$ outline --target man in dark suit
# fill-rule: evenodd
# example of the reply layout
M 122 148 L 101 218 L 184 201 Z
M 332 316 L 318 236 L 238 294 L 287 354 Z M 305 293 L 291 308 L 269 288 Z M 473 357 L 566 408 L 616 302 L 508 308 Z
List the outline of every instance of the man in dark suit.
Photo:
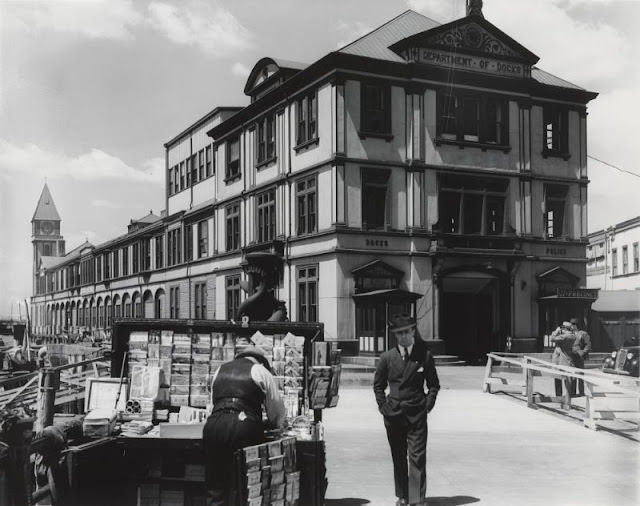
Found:
M 399 346 L 389 350 L 381 355 L 376 370 L 373 387 L 378 408 L 383 417 L 392 456 L 394 471 L 395 493 L 398 498 L 396 506 L 424 504 L 426 495 L 426 466 L 427 414 L 434 406 L 440 386 L 433 356 L 422 339 L 415 339 L 416 321 L 410 315 L 403 313 L 394 315 L 389 323 L 389 329 L 396 337 Z M 388 385 L 389 395 L 384 394 Z M 425 394 L 425 381 L 428 389 Z

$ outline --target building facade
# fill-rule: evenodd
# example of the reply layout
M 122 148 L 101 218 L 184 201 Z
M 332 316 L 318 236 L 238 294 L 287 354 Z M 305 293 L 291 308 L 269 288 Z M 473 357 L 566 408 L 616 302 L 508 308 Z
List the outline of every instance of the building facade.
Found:
M 308 65 L 268 58 L 256 62 L 244 89 L 251 102 L 245 107 L 218 107 L 166 143 L 166 210 L 163 215 L 102 246 L 85 245 L 56 260 L 37 263 L 35 277 L 55 280 L 31 299 L 40 332 L 74 326 L 109 327 L 110 318 L 126 315 L 225 319 L 233 317 L 242 297 L 242 258 L 249 251 L 268 250 L 280 253 L 286 267 L 276 296 L 287 303 L 290 320 L 324 322 L 326 338 L 356 343 L 360 353 L 377 354 L 395 344 L 386 331 L 389 315 L 402 310 L 417 315 L 419 332 L 436 350 L 479 360 L 487 351 L 505 349 L 508 335 L 514 351 L 540 349 L 547 333 L 568 316 L 586 316 L 597 291 L 586 290 L 587 187 L 586 104 L 597 95 L 534 67 L 539 58 L 485 19 L 473 4 L 465 17 L 443 25 L 409 10 L 354 42 Z

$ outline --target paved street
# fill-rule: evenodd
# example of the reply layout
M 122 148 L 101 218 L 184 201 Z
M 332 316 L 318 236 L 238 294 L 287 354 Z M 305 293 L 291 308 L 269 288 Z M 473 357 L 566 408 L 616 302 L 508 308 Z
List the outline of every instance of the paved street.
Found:
M 640 443 L 605 431 L 596 432 L 585 428 L 576 421 L 541 410 L 528 409 L 525 403 L 502 394 L 483 394 L 481 390 L 484 367 L 439 367 L 442 387 L 436 407 L 429 417 L 427 492 L 430 506 L 456 506 L 468 504 L 484 504 L 493 506 L 538 505 L 586 506 L 637 505 L 640 500 Z M 326 495 L 326 506 L 391 506 L 395 504 L 391 460 L 381 417 L 378 413 L 370 386 L 341 386 L 339 407 L 324 413 L 329 486 Z

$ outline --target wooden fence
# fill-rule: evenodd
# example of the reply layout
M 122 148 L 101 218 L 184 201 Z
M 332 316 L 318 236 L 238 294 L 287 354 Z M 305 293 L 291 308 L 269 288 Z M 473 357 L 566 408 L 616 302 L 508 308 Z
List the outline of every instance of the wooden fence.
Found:
M 483 391 L 489 393 L 516 389 L 520 394 L 526 397 L 528 408 L 537 409 L 540 402 L 559 402 L 564 409 L 570 409 L 572 404 L 571 382 L 583 380 L 585 389 L 585 406 L 583 422 L 586 427 L 597 430 L 599 420 L 623 420 L 634 423 L 640 431 L 640 379 L 634 377 L 603 373 L 602 371 L 593 369 L 581 369 L 569 366 L 556 365 L 540 358 L 524 355 L 508 353 L 488 353 L 483 386 Z M 536 378 L 546 377 L 560 380 L 563 384 L 563 396 L 545 395 L 536 391 Z M 602 405 L 605 400 L 607 405 Z

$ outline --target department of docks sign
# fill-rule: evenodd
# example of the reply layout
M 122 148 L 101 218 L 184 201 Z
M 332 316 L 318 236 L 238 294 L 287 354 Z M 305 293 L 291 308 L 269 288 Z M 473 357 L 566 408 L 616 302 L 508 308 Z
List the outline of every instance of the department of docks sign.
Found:
M 530 74 L 530 66 L 520 63 L 495 59 L 491 58 L 460 54 L 435 49 L 421 48 L 413 48 L 408 50 L 406 57 L 416 62 L 430 64 L 461 70 L 474 71 L 489 74 L 515 78 L 523 78 Z

